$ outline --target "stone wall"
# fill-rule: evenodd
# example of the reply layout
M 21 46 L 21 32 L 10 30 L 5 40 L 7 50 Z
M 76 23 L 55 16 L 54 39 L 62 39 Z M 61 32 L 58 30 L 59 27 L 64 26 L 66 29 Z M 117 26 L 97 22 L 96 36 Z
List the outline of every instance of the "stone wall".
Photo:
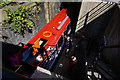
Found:
M 120 57 L 120 24 L 119 26 L 120 20 L 120 10 L 118 6 L 117 5 L 113 14 L 113 16 L 111 16 L 111 18 L 107 26 L 105 33 L 107 40 L 107 44 L 109 47 L 110 48 L 105 48 L 103 53 L 104 61 L 105 61 L 110 64 L 111 64 L 113 68 L 119 75 L 120 77 L 120 63 L 119 65 Z

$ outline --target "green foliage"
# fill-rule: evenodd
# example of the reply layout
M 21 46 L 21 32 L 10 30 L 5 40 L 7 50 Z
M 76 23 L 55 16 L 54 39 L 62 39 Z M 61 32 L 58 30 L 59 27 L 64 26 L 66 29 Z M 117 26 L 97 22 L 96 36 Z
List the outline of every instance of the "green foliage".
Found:
M 35 4 L 31 4 L 33 5 L 27 7 L 25 6 L 17 6 L 17 9 L 12 12 L 11 13 L 11 8 L 9 8 L 2 10 L 6 12 L 8 17 L 5 21 L 5 26 L 10 28 L 10 30 L 14 30 L 20 33 L 23 32 L 24 32 L 25 29 L 29 28 L 29 29 L 33 28 L 33 24 L 34 24 L 32 20 L 30 19 L 33 18 L 36 20 L 36 19 L 40 17 L 38 16 L 36 16 L 40 11 L 41 10 L 39 5 Z M 36 7 L 36 10 L 33 9 Z M 10 27 L 11 22 L 12 24 Z
M 20 34 L 23 30 L 24 32 L 24 29 L 29 28 L 33 28 L 33 22 L 32 22 L 29 20 L 31 15 L 35 16 L 34 15 L 33 12 L 30 11 L 30 9 L 28 10 L 25 6 L 21 6 L 16 8 L 18 9 L 16 10 L 11 13 L 11 9 L 9 8 L 2 10 L 6 12 L 8 17 L 5 21 L 6 22 L 6 26 L 9 27 L 9 24 L 14 23 L 14 25 L 11 25 L 13 26 L 9 28 L 12 30 L 17 30 Z
M 4 11 L 8 14 L 11 13 L 11 9 L 9 8 L 5 9 L 2 10 Z
M 9 24 L 6 24 L 6 27 L 9 27 Z
M 7 1 L 5 2 L 0 3 L 1 6 L 9 5 L 11 2 Z
M 39 5 L 38 8 L 37 13 L 38 11 L 38 14 L 41 9 Z

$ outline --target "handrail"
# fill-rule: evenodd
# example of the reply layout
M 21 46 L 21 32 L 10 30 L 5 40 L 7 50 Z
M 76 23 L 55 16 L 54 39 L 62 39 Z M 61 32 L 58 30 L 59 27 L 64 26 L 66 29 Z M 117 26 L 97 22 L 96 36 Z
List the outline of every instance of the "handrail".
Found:
M 87 14 L 91 12 L 96 8 L 104 2 L 99 3 L 96 7 L 95 7 L 88 12 L 78 20 L 78 21 L 84 18 L 84 16 L 85 18 Z M 83 20 L 76 25 L 78 25 L 84 21 L 86 19 Z M 83 22 L 83 24 L 84 24 L 84 23 Z
M 104 9 L 100 11 L 102 12 L 112 5 L 113 4 L 109 5 L 105 8 L 100 8 L 102 9 Z M 88 20 L 89 21 L 93 18 L 99 14 L 98 12 L 97 14 L 93 16 L 93 17 Z M 97 11 L 95 13 L 99 11 L 97 9 Z M 91 16 L 90 15 L 90 17 L 91 17 Z
M 109 3 L 107 3 L 105 4 L 98 9 L 92 13 L 90 13 L 92 14 L 88 16 L 94 15 L 93 14 L 97 11 L 98 11 L 104 7 L 105 6 L 107 6 L 105 5 Z
M 100 2 L 99 4 L 89 11 L 78 20 L 79 22 L 77 24 L 78 27 L 77 28 L 78 29 L 83 25 L 84 25 L 86 17 L 87 15 L 88 17 L 88 19 L 86 23 L 93 19 L 97 16 L 99 16 L 99 14 L 102 15 L 100 13 L 104 12 L 107 8 L 111 7 L 115 2 L 111 2 L 109 5 L 109 2 L 106 2 L 104 5 L 100 6 L 103 2 Z M 95 9 L 98 8 L 98 9 L 93 12 L 91 12 Z M 100 8 L 97 7 L 101 6 L 100 7 Z M 89 16 L 89 14 L 90 14 L 90 15 Z M 81 20 L 81 21 L 80 22 L 80 20 Z M 79 25 L 80 26 L 78 26 L 78 25 Z
M 90 12 L 94 10 L 96 8 L 104 2 L 102 2 L 100 3 L 95 7 L 88 12 Z M 85 17 L 87 13 L 79 19 L 80 20 L 84 17 Z

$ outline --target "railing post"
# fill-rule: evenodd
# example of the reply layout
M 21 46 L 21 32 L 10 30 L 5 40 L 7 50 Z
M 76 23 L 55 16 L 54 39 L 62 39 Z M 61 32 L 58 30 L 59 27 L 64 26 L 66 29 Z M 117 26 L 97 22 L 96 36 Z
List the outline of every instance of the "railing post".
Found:
M 85 27 L 86 26 L 89 13 L 89 11 L 86 15 L 85 22 L 84 21 L 84 26 L 82 27 Z

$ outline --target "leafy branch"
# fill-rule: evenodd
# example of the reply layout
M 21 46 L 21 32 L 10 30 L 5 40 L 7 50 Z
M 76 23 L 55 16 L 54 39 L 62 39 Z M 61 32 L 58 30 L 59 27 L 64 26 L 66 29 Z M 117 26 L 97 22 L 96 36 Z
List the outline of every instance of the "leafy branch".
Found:
M 5 2 L 1 2 L 0 5 L 1 6 L 9 5 L 11 2 L 7 1 Z
M 12 12 L 11 13 L 11 9 L 9 8 L 2 10 L 6 12 L 8 17 L 5 21 L 6 25 L 6 27 L 10 27 L 11 30 L 15 30 L 20 33 L 22 32 L 27 28 L 33 28 L 33 22 L 29 20 L 31 15 L 34 15 L 33 12 L 32 13 L 30 8 L 27 9 L 25 6 L 21 6 L 16 8 L 18 9 Z M 13 27 L 8 26 L 12 23 L 13 23 L 15 24 L 11 26 Z

